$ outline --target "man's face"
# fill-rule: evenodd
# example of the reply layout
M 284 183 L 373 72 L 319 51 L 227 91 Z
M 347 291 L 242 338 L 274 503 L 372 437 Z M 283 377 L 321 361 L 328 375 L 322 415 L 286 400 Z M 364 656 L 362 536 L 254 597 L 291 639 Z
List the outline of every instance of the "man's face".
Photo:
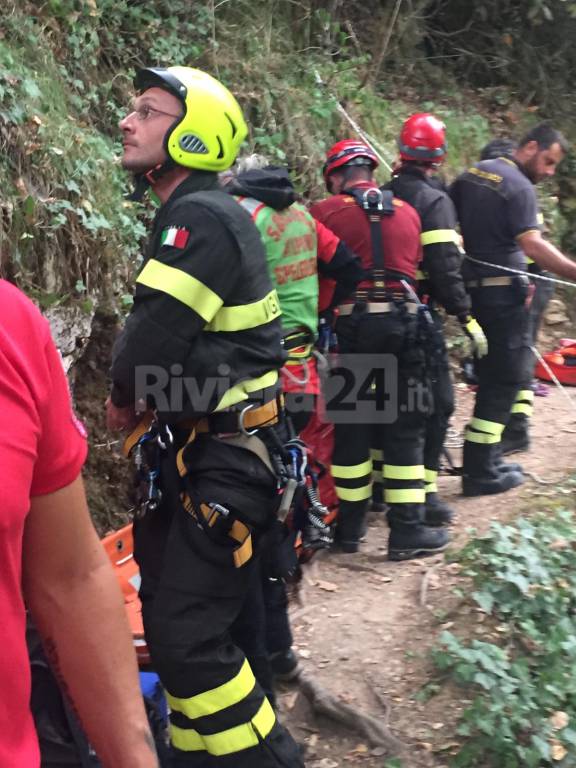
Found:
M 123 149 L 122 164 L 123 168 L 133 173 L 144 173 L 164 162 L 167 158 L 164 146 L 164 138 L 168 130 L 175 120 L 183 114 L 182 104 L 175 96 L 160 88 L 154 87 L 147 90 L 135 99 L 132 111 L 120 121 L 119 126 L 123 134 Z
M 538 149 L 538 142 L 530 142 L 526 147 L 528 157 L 522 163 L 525 172 L 529 179 L 535 184 L 553 176 L 555 174 L 558 163 L 563 159 L 564 155 L 563 151 L 559 143 L 555 143 L 546 149 Z
M 344 184 L 344 172 L 336 170 L 329 174 L 327 182 L 327 188 L 330 194 L 335 195 L 341 194 L 342 189 Z

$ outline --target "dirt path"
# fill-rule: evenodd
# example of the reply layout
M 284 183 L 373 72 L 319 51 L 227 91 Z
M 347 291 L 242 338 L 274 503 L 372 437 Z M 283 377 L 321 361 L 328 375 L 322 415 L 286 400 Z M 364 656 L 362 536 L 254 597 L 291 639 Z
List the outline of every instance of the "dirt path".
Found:
M 443 694 L 425 703 L 417 695 L 429 678 L 428 650 L 441 629 L 450 627 L 450 608 L 454 605 L 453 587 L 458 581 L 458 566 L 446 563 L 444 555 L 405 563 L 391 563 L 385 560 L 387 530 L 384 520 L 375 518 L 370 525 L 366 542 L 358 555 L 329 555 L 311 565 L 305 577 L 303 604 L 292 611 L 295 641 L 304 669 L 341 700 L 386 720 L 386 706 L 390 706 L 389 723 L 393 732 L 410 746 L 402 768 L 447 767 L 449 751 L 454 747 L 453 725 L 464 703 L 461 692 L 452 697 Z M 312 715 L 305 699 L 293 688 L 286 688 L 280 697 L 285 718 L 301 742 L 307 743 L 307 768 L 333 768 L 350 765 L 382 768 L 388 759 L 380 748 L 374 750 L 361 738 Z M 576 394 L 574 410 L 559 391 L 553 390 L 547 398 L 536 398 L 532 450 L 520 457 L 525 469 L 544 480 L 559 481 L 576 469 Z M 453 532 L 454 549 L 464 544 L 472 526 L 479 532 L 487 530 L 491 520 L 505 520 L 527 506 L 532 508 L 555 487 L 528 479 L 523 486 L 500 496 L 465 499 L 459 495 L 460 482 L 456 477 L 440 476 L 440 491 L 458 513 Z M 460 387 L 454 427 L 462 429 L 473 403 L 473 394 Z M 459 464 L 461 451 L 453 450 Z

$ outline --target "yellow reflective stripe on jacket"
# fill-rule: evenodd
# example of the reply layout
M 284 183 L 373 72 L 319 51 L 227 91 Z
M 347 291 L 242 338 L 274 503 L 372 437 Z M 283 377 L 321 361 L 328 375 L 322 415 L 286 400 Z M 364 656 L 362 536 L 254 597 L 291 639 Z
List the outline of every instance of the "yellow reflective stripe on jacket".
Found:
M 335 488 L 338 499 L 342 501 L 363 501 L 370 498 L 372 494 L 372 483 L 362 487 L 353 489 L 341 487 L 336 485 Z
M 416 280 L 424 280 L 428 279 L 428 277 L 427 273 L 420 269 L 417 269 L 416 274 Z
M 346 479 L 354 479 L 363 477 L 370 474 L 372 470 L 372 460 L 368 459 L 367 461 L 357 465 L 331 465 L 331 471 L 333 478 Z
M 399 480 L 424 480 L 424 465 L 419 465 L 405 466 L 384 464 L 383 471 L 383 475 L 386 479 Z
M 385 488 L 385 501 L 390 504 L 413 503 L 425 503 L 425 493 L 424 489 L 393 489 Z
M 235 753 L 258 745 L 271 732 L 276 720 L 274 711 L 267 699 L 264 699 L 262 706 L 250 721 L 217 733 L 206 735 L 202 735 L 193 729 L 186 729 L 170 724 L 170 736 L 173 746 L 182 751 L 205 751 L 214 756 L 220 756 Z
M 215 409 L 214 412 L 221 411 L 248 399 L 249 393 L 268 388 L 273 386 L 277 383 L 279 374 L 277 370 L 273 370 L 256 379 L 251 379 L 240 382 L 225 392 Z
M 233 306 L 222 306 L 210 323 L 203 330 L 214 332 L 230 332 L 246 330 L 268 323 L 281 315 L 280 306 L 276 290 L 272 290 L 268 295 L 258 301 L 243 305 Z
M 155 259 L 150 259 L 138 276 L 136 282 L 167 294 L 191 308 L 207 322 L 211 321 L 222 306 L 223 302 L 221 297 L 197 279 L 180 269 L 165 264 Z
M 476 432 L 469 429 L 466 429 L 464 437 L 466 441 L 475 443 L 484 444 L 492 444 L 499 443 L 501 439 L 501 436 L 482 432 Z
M 505 425 L 499 423 L 486 420 L 475 417 L 473 417 L 468 425 L 469 428 L 490 434 L 499 436 L 502 434 Z
M 455 230 L 451 229 L 439 229 L 437 230 L 430 230 L 421 233 L 421 243 L 423 246 L 441 243 L 449 243 L 447 242 L 458 244 L 459 240 L 458 236 Z
M 247 697 L 253 689 L 255 684 L 255 678 L 248 661 L 246 659 L 238 674 L 232 679 L 215 688 L 188 698 L 177 698 L 167 692 L 167 700 L 172 711 L 176 711 L 181 713 L 191 720 L 201 717 L 212 715 L 241 701 Z

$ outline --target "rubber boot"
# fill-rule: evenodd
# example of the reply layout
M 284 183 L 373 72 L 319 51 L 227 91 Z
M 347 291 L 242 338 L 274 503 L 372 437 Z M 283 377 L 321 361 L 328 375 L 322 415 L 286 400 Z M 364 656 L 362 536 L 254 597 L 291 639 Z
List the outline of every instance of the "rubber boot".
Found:
M 366 532 L 366 517 L 369 504 L 369 499 L 361 502 L 354 502 L 340 501 L 334 540 L 334 548 L 346 553 L 354 553 L 358 552 L 360 542 Z
M 529 425 L 529 417 L 525 414 L 513 413 L 510 418 L 502 434 L 501 443 L 501 456 L 509 455 L 514 453 L 528 451 L 530 446 Z
M 444 550 L 450 541 L 447 533 L 443 528 L 429 526 L 424 524 L 424 505 L 414 504 L 395 504 L 389 506 L 388 517 L 390 528 L 390 532 L 388 544 L 388 559 L 395 561 L 401 561 L 436 554 Z
M 449 525 L 453 522 L 454 516 L 454 512 L 448 504 L 441 500 L 436 492 L 428 492 L 426 496 L 424 515 L 424 523 L 429 526 L 435 527 L 440 526 Z
M 497 494 L 505 492 L 524 483 L 524 477 L 520 472 L 512 471 L 499 471 L 495 458 L 498 454 L 498 445 L 475 443 L 465 439 L 464 444 L 462 481 L 463 495 L 469 497 Z

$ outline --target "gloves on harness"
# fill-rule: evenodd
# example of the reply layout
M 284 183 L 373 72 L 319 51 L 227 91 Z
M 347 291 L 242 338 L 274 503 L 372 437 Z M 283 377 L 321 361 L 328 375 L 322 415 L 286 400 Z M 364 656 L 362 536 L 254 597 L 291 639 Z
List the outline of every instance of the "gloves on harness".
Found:
M 462 320 L 462 327 L 471 342 L 472 352 L 475 357 L 480 358 L 486 355 L 488 351 L 488 343 L 485 335 L 481 327 L 475 318 L 468 316 Z

